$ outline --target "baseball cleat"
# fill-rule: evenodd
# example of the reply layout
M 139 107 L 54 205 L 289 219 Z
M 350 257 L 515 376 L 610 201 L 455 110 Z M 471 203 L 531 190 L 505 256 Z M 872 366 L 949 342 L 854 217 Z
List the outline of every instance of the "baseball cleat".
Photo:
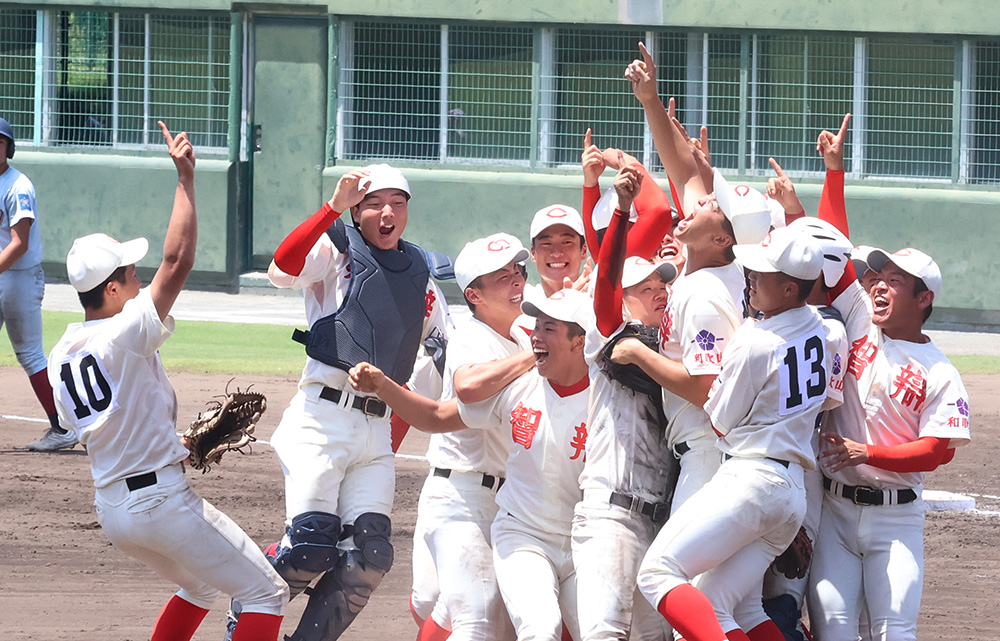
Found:
M 46 452 L 72 448 L 76 446 L 78 441 L 73 431 L 68 431 L 61 433 L 57 432 L 54 428 L 49 428 L 46 432 L 40 439 L 25 446 L 27 450 L 31 451 Z

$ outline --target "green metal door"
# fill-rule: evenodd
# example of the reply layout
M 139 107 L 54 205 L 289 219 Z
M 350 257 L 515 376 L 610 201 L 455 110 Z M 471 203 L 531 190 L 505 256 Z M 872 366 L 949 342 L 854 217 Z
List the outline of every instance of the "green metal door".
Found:
M 318 209 L 325 199 L 322 193 L 322 172 L 325 156 L 327 52 L 328 21 L 324 18 L 286 18 L 255 16 L 254 21 L 253 115 L 249 139 L 252 152 L 252 264 L 255 269 L 266 269 L 278 244 L 291 229 Z

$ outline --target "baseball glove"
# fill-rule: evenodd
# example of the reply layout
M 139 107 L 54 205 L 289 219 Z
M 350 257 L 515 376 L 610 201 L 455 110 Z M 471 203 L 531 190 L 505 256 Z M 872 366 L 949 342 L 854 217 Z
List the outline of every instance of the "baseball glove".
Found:
M 801 527 L 792 543 L 783 553 L 776 558 L 772 564 L 773 570 L 789 579 L 800 579 L 806 577 L 813 551 L 813 546 L 810 538 L 803 527 Z
M 222 401 L 210 401 L 208 410 L 199 414 L 184 433 L 183 438 L 190 452 L 189 462 L 192 468 L 208 472 L 212 466 L 218 463 L 225 452 L 232 450 L 240 450 L 256 440 L 253 434 L 256 425 L 266 408 L 266 399 L 263 394 L 237 389 L 235 393 L 229 393 L 227 384 L 227 391 Z
M 600 367 L 609 378 L 637 392 L 644 393 L 659 400 L 661 392 L 661 387 L 639 367 L 633 364 L 621 365 L 611 361 L 611 355 L 616 344 L 620 341 L 627 338 L 637 338 L 653 351 L 658 350 L 658 327 L 648 326 L 635 323 L 628 323 L 623 329 L 606 344 L 600 358 Z

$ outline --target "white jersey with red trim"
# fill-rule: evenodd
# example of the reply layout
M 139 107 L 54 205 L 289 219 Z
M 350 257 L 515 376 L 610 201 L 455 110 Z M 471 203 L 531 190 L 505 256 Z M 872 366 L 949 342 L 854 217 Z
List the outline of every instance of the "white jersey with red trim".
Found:
M 431 435 L 426 457 L 432 467 L 469 472 L 477 472 L 503 477 L 509 448 L 507 436 L 499 419 L 489 419 L 488 412 L 476 414 L 477 420 L 473 422 L 465 421 L 470 429 Z M 442 400 L 449 400 L 454 397 L 454 372 L 465 365 L 502 359 L 516 354 L 528 348 L 530 339 L 527 333 L 519 330 L 516 321 L 511 333 L 512 340 L 502 336 L 480 320 L 473 317 L 455 330 L 449 340 L 446 359 Z M 478 404 L 488 408 L 493 405 L 495 397 Z
M 269 274 L 269 280 L 277 287 L 304 291 L 306 318 L 310 327 L 318 320 L 336 312 L 344 302 L 350 281 L 350 261 L 346 253 L 339 252 L 327 234 L 323 234 L 307 254 L 303 268 L 298 277 L 283 273 L 273 262 Z M 425 296 L 425 313 L 421 337 L 422 341 L 434 333 L 448 338 L 453 326 L 445 299 L 432 278 L 428 278 Z M 347 380 L 347 372 L 307 356 L 306 361 L 299 384 L 299 388 L 311 384 L 318 384 L 334 388 L 350 390 Z
M 673 456 L 667 445 L 662 416 L 656 400 L 645 394 L 636 392 L 609 378 L 600 367 L 601 354 L 610 339 L 602 335 L 599 329 L 592 327 L 586 333 L 585 354 L 590 370 L 591 388 L 589 406 L 587 460 L 578 482 L 582 490 L 607 490 L 636 496 L 648 502 L 663 502 L 667 499 L 670 467 L 667 463 Z M 628 310 L 623 308 L 625 319 L 612 335 L 617 336 L 631 320 Z
M 742 458 L 769 458 L 795 462 L 807 469 L 816 469 L 812 441 L 817 417 L 827 397 L 829 378 L 827 372 L 826 333 L 820 314 L 811 306 L 803 306 L 757 321 L 748 319 L 732 337 L 723 357 L 723 366 L 710 391 L 705 409 L 710 415 L 714 428 L 720 435 L 718 446 L 725 454 Z
M 488 402 L 467 405 L 459 402 L 459 413 L 466 424 L 503 422 L 511 453 L 506 462 L 506 481 L 495 498 L 499 507 L 531 527 L 554 534 L 569 535 L 575 506 L 581 496 L 578 480 L 586 457 L 589 378 L 585 377 L 578 384 L 566 388 L 555 386 L 532 370 L 518 378 Z
M 660 353 L 673 360 L 682 362 L 691 375 L 717 375 L 721 370 L 722 356 L 731 338 L 743 320 L 743 295 L 745 281 L 742 270 L 736 262 L 721 267 L 705 268 L 683 275 L 671 286 L 669 301 L 660 326 Z M 663 405 L 668 423 L 667 439 L 671 447 L 679 443 L 714 438 L 708 417 L 703 409 L 664 389 L 663 394 Z
M 160 469 L 185 459 L 189 454 L 176 435 L 176 396 L 160 361 L 158 349 L 174 331 L 174 321 L 169 315 L 162 323 L 147 287 L 135 298 L 127 302 L 121 312 L 110 318 L 70 324 L 50 354 L 48 374 L 54 393 L 60 424 L 74 431 L 79 441 L 87 448 L 95 486 L 101 488 L 124 478 Z
M 826 428 L 856 442 L 887 446 L 893 446 L 915 441 L 922 437 L 950 438 L 949 448 L 966 445 L 971 440 L 969 395 L 957 370 L 932 342 L 919 343 L 891 339 L 871 322 L 870 298 L 860 285 L 854 283 L 832 303 L 846 317 L 850 351 L 844 378 L 844 405 L 831 413 Z M 921 489 L 924 478 L 924 472 L 898 473 L 863 464 L 833 473 L 823 470 L 832 479 L 847 485 L 859 485 L 890 489 L 911 488 Z

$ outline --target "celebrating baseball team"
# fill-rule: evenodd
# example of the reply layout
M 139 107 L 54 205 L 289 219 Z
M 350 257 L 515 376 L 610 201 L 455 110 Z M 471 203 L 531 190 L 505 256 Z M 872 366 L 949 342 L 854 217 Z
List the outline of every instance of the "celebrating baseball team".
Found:
M 277 640 L 287 602 L 304 592 L 307 602 L 291 641 L 332 641 L 351 625 L 393 564 L 394 452 L 410 426 L 431 434 L 413 541 L 411 609 L 418 641 L 667 639 L 781 641 L 915 640 L 923 578 L 923 474 L 947 463 L 970 438 L 969 396 L 957 371 L 922 331 L 943 285 L 939 266 L 921 250 L 853 247 L 844 195 L 844 149 L 850 116 L 816 139 L 827 172 L 817 216 L 808 215 L 776 160 L 766 195 L 744 184 L 732 185 L 712 167 L 707 130 L 693 139 L 657 93 L 656 66 L 643 44 L 624 74 L 642 107 L 667 178 L 669 196 L 635 157 L 582 133 L 582 208 L 550 203 L 533 215 L 527 248 L 510 229 L 469 241 L 454 259 L 403 240 L 412 191 L 401 171 L 382 163 L 344 173 L 329 201 L 287 235 L 267 273 L 273 286 L 302 291 L 309 330 L 294 332 L 307 354 L 301 380 L 271 439 L 285 479 L 285 521 L 273 523 L 274 542 L 262 551 L 239 525 L 196 494 L 184 479 L 190 441 L 177 435 L 176 398 L 157 351 L 175 329 L 170 311 L 194 264 L 197 234 L 192 143 L 158 123 L 179 176 L 160 267 L 145 288 L 134 270 L 149 248 L 144 238 L 121 242 L 101 233 L 76 239 L 65 262 L 86 318 L 69 326 L 46 361 L 41 342 L 42 258 L 34 188 L 9 162 L 16 148 L 11 126 L 0 118 L 0 319 L 52 425 L 29 450 L 50 451 L 84 445 L 91 460 L 99 522 L 109 541 L 181 588 L 163 607 L 152 629 L 153 641 L 190 640 L 220 592 L 232 597 L 228 626 L 218 634 L 234 641 Z M 436 280 L 456 279 L 472 318 L 455 326 Z M 613 183 L 602 192 L 599 178 L 613 169 Z

